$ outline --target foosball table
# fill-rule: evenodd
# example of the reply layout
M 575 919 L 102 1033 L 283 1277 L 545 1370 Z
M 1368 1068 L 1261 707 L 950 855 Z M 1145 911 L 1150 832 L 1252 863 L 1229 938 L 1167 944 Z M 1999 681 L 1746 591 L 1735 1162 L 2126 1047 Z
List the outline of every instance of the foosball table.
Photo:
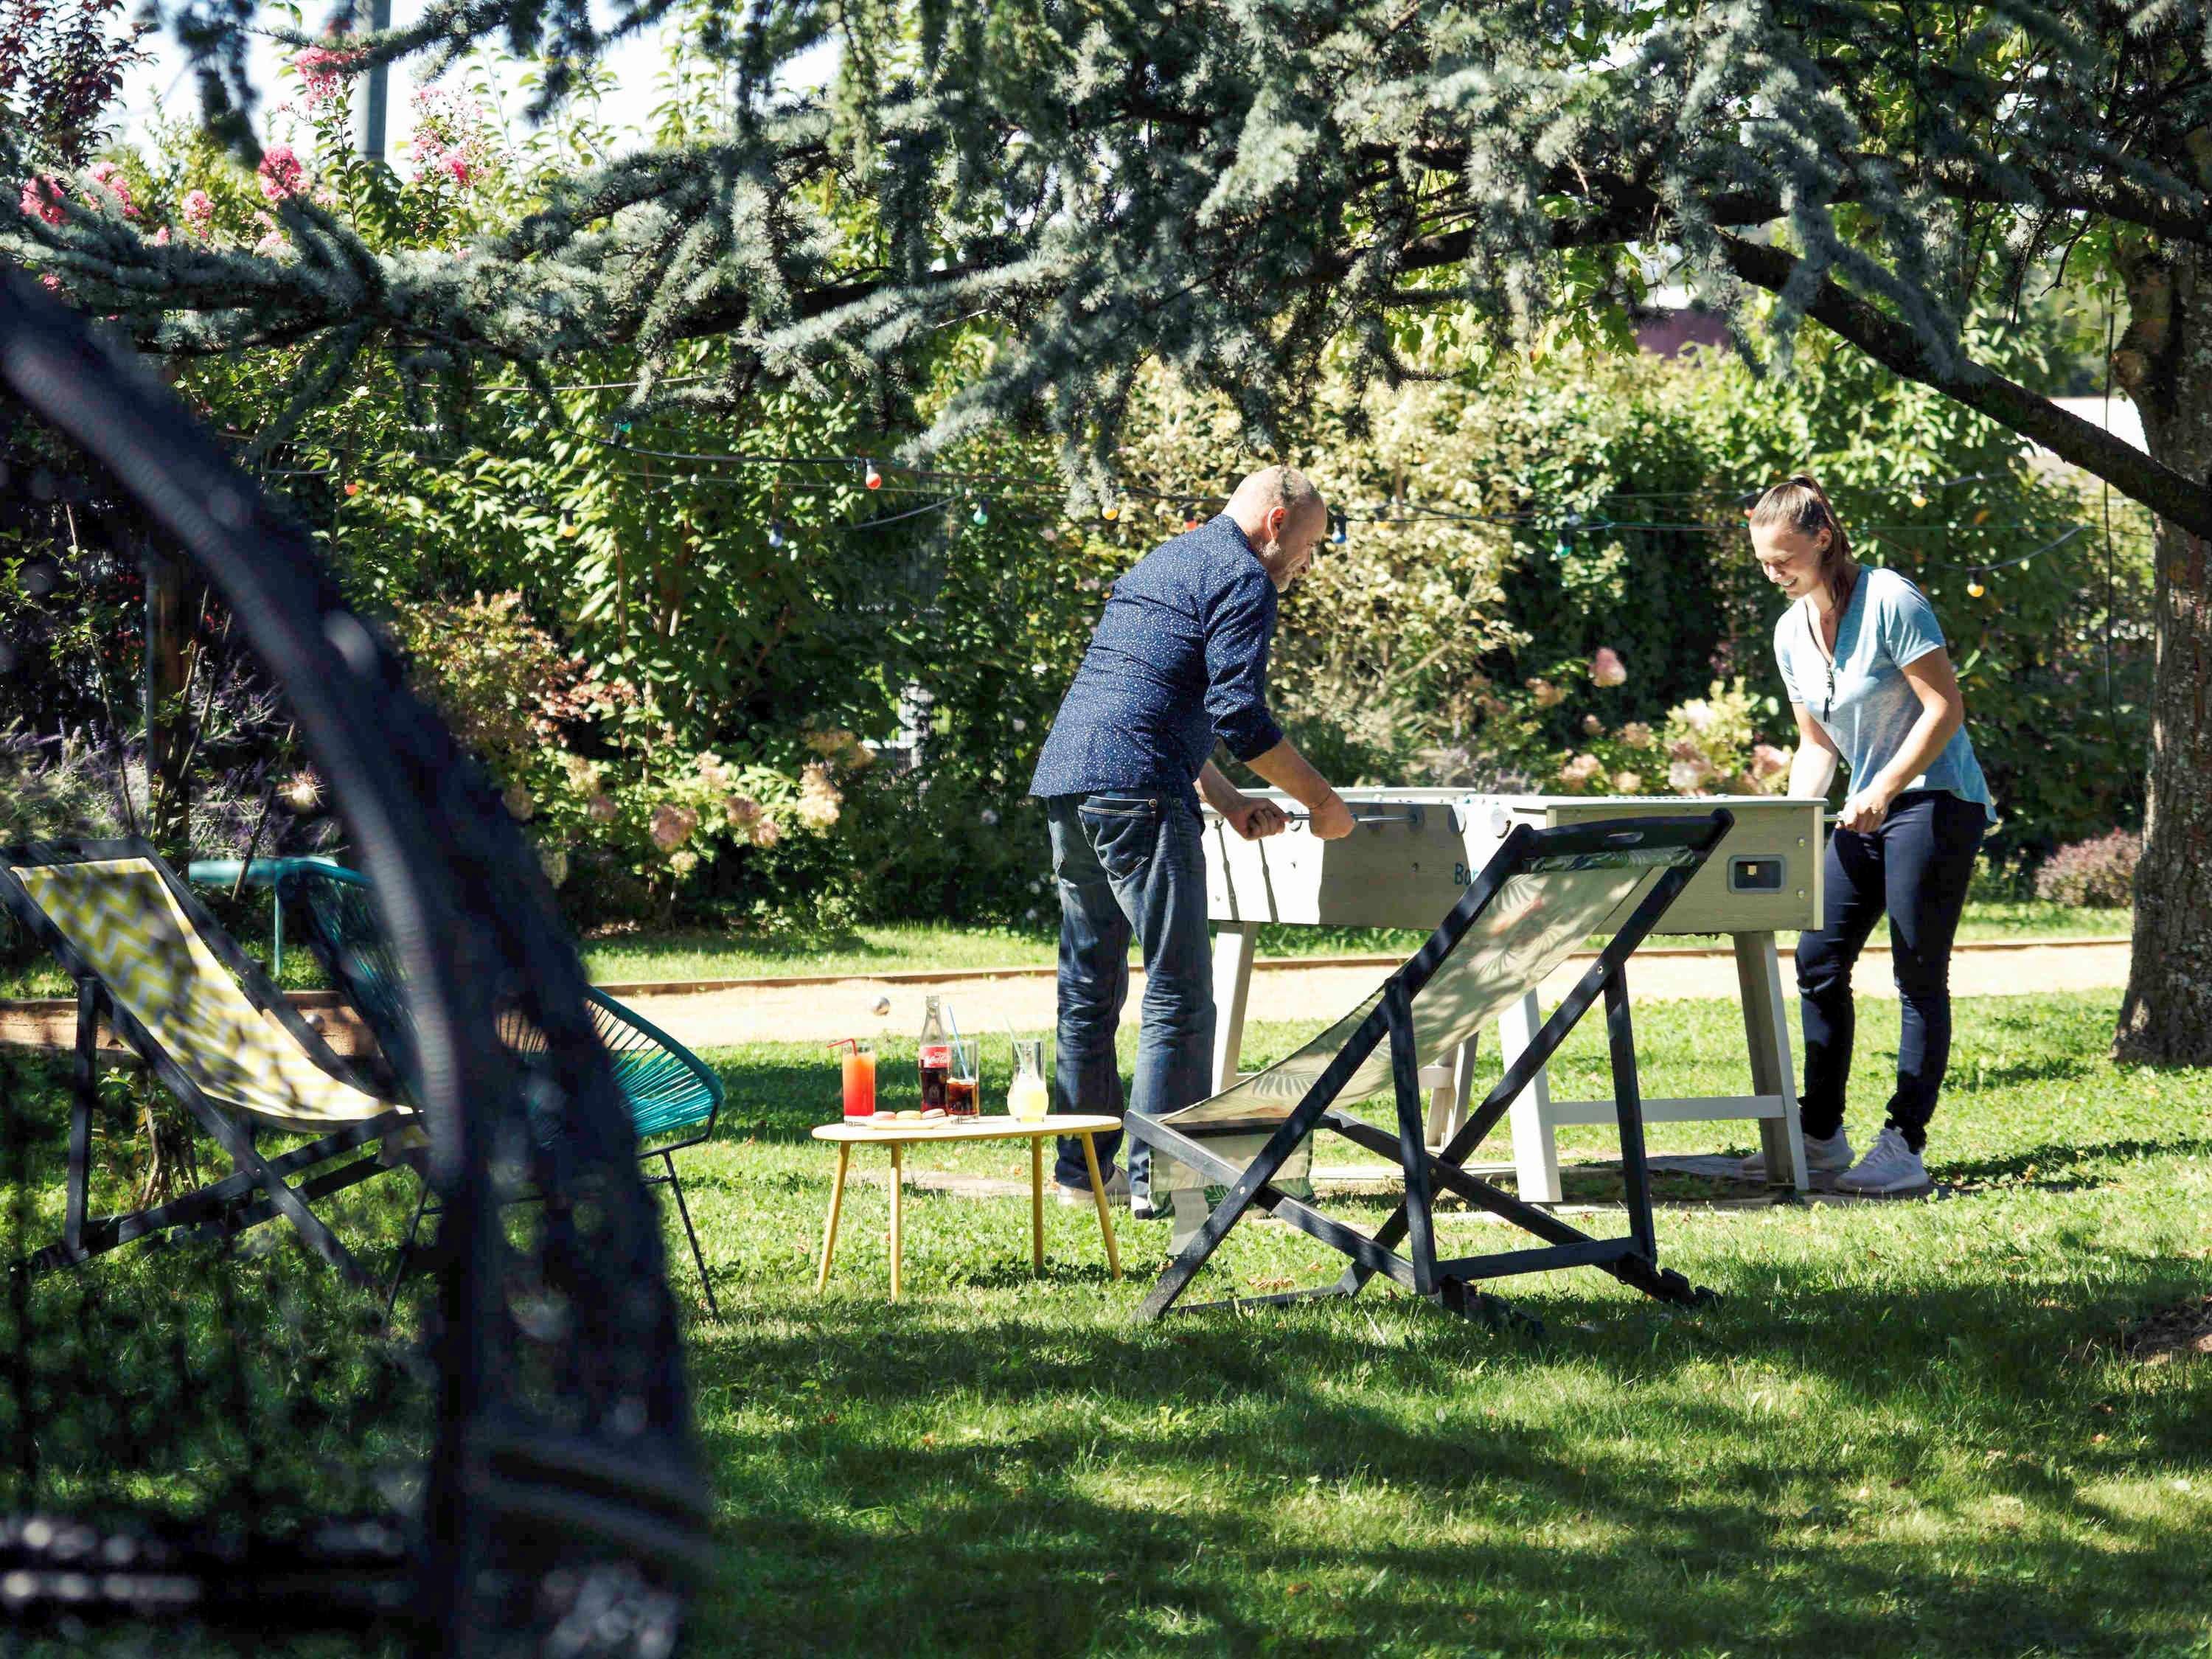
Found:
M 1217 1009 L 1213 1088 L 1225 1089 L 1237 1079 L 1258 927 L 1265 923 L 1432 930 L 1517 824 L 1544 830 L 1601 818 L 1703 814 L 1723 805 L 1735 817 L 1733 830 L 1664 916 L 1662 933 L 1728 936 L 1733 943 L 1749 1064 L 1748 1094 L 1644 1101 L 1645 1121 L 1755 1120 L 1770 1170 L 1786 1169 L 1799 1190 L 1808 1186 L 1776 933 L 1816 928 L 1822 911 L 1822 802 L 1774 796 L 1681 798 L 1496 795 L 1438 788 L 1374 788 L 1342 791 L 1356 820 L 1351 836 L 1331 842 L 1314 836 L 1294 801 L 1270 796 L 1296 817 L 1284 833 L 1250 842 L 1209 813 L 1206 832 L 1209 916 L 1215 927 L 1213 975 Z M 1614 1122 L 1613 1102 L 1553 1100 L 1547 1073 L 1539 1070 L 1509 1114 L 1520 1197 L 1530 1202 L 1558 1202 L 1561 1197 L 1556 1137 L 1560 1127 Z M 1430 1091 L 1429 1140 L 1444 1142 L 1464 1120 L 1473 1079 L 1473 1043 L 1449 1055 L 1421 1056 L 1423 1087 Z M 1528 1045 L 1545 1018 L 1534 986 L 1501 1022 L 1498 1035 L 1506 1065 Z

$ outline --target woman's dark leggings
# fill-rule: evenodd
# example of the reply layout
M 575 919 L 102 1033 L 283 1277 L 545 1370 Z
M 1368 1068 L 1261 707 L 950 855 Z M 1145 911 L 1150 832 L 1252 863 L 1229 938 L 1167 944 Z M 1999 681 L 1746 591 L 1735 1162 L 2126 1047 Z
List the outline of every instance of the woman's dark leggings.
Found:
M 1870 834 L 1834 830 L 1826 852 L 1824 927 L 1802 936 L 1796 954 L 1805 1049 L 1805 1076 L 1800 1121 L 1805 1135 L 1826 1139 L 1842 1125 L 1856 1027 L 1850 972 L 1874 925 L 1886 913 L 1891 921 L 1893 975 L 1902 1006 L 1897 1084 L 1886 1121 L 1920 1151 L 1948 1064 L 1952 1030 L 1948 976 L 1950 953 L 1986 821 L 1984 807 L 1945 791 L 1924 790 L 1899 795 L 1881 827 Z

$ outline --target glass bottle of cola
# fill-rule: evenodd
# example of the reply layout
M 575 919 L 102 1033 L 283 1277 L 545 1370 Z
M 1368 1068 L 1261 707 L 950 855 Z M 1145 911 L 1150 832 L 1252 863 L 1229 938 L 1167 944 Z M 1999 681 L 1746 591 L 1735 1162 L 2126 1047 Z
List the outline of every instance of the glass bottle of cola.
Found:
M 919 1060 L 921 1109 L 945 1109 L 952 1059 L 951 1040 L 941 1013 L 939 995 L 927 995 L 925 1014 L 919 1041 Z

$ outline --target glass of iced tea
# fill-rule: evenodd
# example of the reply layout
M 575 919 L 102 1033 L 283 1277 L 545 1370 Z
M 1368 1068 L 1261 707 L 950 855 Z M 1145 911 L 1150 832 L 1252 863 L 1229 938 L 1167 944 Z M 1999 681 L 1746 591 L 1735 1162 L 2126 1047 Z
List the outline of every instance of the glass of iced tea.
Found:
M 848 1038 L 836 1046 L 841 1049 L 843 1115 L 848 1119 L 872 1119 L 876 1112 L 876 1054 L 872 1041 Z
M 954 1039 L 951 1043 L 951 1067 L 946 1084 L 945 1112 L 950 1117 L 978 1115 L 980 1043 L 973 1039 Z

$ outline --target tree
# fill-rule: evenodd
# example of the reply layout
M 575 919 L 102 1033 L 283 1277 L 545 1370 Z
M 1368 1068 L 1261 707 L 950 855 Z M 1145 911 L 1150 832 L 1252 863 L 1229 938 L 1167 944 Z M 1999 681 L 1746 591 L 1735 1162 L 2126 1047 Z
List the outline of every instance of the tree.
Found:
M 984 325 L 1000 349 L 920 442 L 925 450 L 1006 419 L 1057 434 L 1074 500 L 1111 500 L 1117 427 L 1146 361 L 1230 398 L 1255 447 L 1283 449 L 1329 343 L 1385 386 L 1419 372 L 1414 341 L 1437 319 L 1508 349 L 1555 330 L 1614 338 L 1656 252 L 1728 316 L 1744 353 L 1781 368 L 1808 319 L 1875 360 L 2039 441 L 2160 515 L 2158 688 L 2135 969 L 2116 1043 L 2124 1058 L 2212 1064 L 2212 11 L 2195 1 L 1934 9 L 1879 0 L 1777 0 L 1710 9 L 1686 0 L 1581 8 L 1529 0 L 1266 0 L 1249 5 L 1023 0 L 757 0 L 742 12 L 702 0 L 683 21 L 733 79 L 727 126 L 561 183 L 546 206 L 455 256 L 379 260 L 337 216 L 295 196 L 280 204 L 291 249 L 282 258 L 151 246 L 103 205 L 0 198 L 0 246 L 60 277 L 85 305 L 119 314 L 149 349 L 186 355 L 306 343 L 299 385 L 311 397 L 366 349 L 390 351 L 427 419 L 465 424 L 476 380 L 505 364 L 534 378 L 549 362 L 613 341 L 635 343 L 648 368 L 635 408 L 732 406 L 765 380 L 809 385 L 834 365 L 897 385 L 905 351 L 941 329 Z M 1977 304 L 2017 302 L 2053 251 L 2105 279 L 2128 310 L 2112 371 L 2144 414 L 2147 456 L 1977 360 L 1960 326 Z M 347 38 L 348 69 L 427 52 L 435 63 L 492 34 L 574 64 L 677 8 L 673 0 L 630 0 L 603 29 L 577 0 L 438 0 L 407 30 Z M 198 6 L 184 14 L 222 117 L 243 130 L 242 26 Z M 677 386 L 653 374 L 684 340 L 712 334 L 735 343 L 718 382 Z M 776 75 L 797 53 L 833 38 L 842 48 L 836 86 L 822 99 L 781 91 Z

